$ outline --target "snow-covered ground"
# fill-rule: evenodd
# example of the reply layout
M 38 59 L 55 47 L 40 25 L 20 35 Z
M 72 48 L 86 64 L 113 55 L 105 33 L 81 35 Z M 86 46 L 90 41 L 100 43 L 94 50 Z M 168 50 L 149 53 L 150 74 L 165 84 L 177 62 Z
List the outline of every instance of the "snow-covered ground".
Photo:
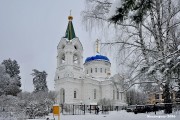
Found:
M 60 120 L 180 120 L 180 111 L 176 112 L 174 112 L 171 114 L 164 114 L 163 111 L 159 111 L 155 116 L 155 114 L 154 112 L 148 113 L 142 113 L 134 114 L 133 112 L 129 112 L 129 113 L 124 110 L 120 111 L 117 111 L 119 112 L 115 111 L 109 112 L 109 114 L 101 114 L 101 113 L 98 115 L 93 114 L 79 115 L 62 115 L 61 113 L 60 118 Z M 46 118 L 48 118 L 50 119 L 48 120 L 54 120 L 52 114 L 51 114 L 45 118 L 40 119 L 27 119 L 30 120 L 46 120 Z M 4 118 L 0 117 L 0 120 L 20 120 L 22 119 L 17 119 L 12 117 L 10 118 Z M 58 120 L 57 116 L 56 118 L 55 116 L 55 120 Z
M 109 112 L 109 114 L 101 114 L 97 115 L 93 114 L 79 115 L 62 115 L 60 116 L 60 120 L 180 120 L 180 110 L 179 112 L 175 112 L 171 114 L 168 115 L 163 113 L 163 111 L 161 111 L 157 112 L 156 116 L 154 112 L 153 112 L 146 114 L 148 113 L 141 113 L 135 114 L 131 112 L 129 112 L 129 113 L 123 110 L 122 111 L 118 111 L 117 113 L 117 111 Z M 46 117 L 46 118 L 48 117 L 52 120 L 53 118 L 52 113 L 51 115 Z M 58 120 L 57 118 L 56 116 L 56 120 Z M 39 120 L 41 119 L 37 119 L 35 120 Z M 41 120 L 43 120 L 42 118 Z

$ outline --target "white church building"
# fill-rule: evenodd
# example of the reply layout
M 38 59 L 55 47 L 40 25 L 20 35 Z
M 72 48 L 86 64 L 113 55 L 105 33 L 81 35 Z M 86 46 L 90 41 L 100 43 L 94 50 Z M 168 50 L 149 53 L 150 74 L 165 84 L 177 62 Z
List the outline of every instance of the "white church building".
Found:
M 105 56 L 98 54 L 97 55 L 86 58 L 85 63 L 83 60 L 83 47 L 78 37 L 76 37 L 72 22 L 73 17 L 69 16 L 68 18 L 69 20 L 65 36 L 61 38 L 61 39 L 57 47 L 57 66 L 55 76 L 55 90 L 58 94 L 57 98 L 57 102 L 60 104 L 78 104 L 95 105 L 102 99 L 110 100 L 112 105 L 117 106 L 127 105 L 126 104 L 125 94 L 120 91 L 123 91 L 122 87 L 123 81 L 122 77 L 118 75 L 111 76 L 111 70 L 110 72 L 111 64 L 111 63 L 109 59 Z M 117 82 L 119 84 L 114 84 Z

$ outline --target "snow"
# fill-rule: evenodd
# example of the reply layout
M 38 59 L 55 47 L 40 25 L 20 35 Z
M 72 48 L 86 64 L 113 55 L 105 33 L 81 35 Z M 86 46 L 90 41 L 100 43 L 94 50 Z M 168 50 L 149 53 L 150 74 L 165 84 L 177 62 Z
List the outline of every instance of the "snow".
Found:
M 173 58 L 168 58 L 170 59 L 167 59 L 166 63 L 170 63 L 172 59 Z
M 178 55 L 177 60 L 180 60 L 180 56 L 179 57 Z
M 178 50 L 180 50 L 180 45 L 178 45 Z
M 155 64 L 154 66 L 151 66 L 148 71 L 148 72 L 146 73 L 151 74 L 156 68 Z
M 169 68 L 166 68 L 163 73 L 166 74 L 169 70 Z
M 93 114 L 79 115 L 62 115 L 61 113 L 60 118 L 60 120 L 144 120 L 148 119 L 155 120 L 170 120 L 168 119 L 175 120 L 179 120 L 180 118 L 180 110 L 179 112 L 175 112 L 171 114 L 164 114 L 164 112 L 162 111 L 158 111 L 156 115 L 155 114 L 154 112 L 146 113 L 142 113 L 134 114 L 133 112 L 129 112 L 129 113 L 124 110 L 120 111 L 113 111 L 108 113 L 110 114 L 101 114 L 101 113 L 98 115 Z M 51 114 L 52 115 L 45 117 L 48 118 L 51 120 L 53 119 L 53 115 Z M 55 118 L 57 118 L 54 120 L 58 120 L 58 119 L 57 115 Z M 36 120 L 43 120 L 43 119 L 33 119 Z M 45 118 L 44 120 L 47 120 Z

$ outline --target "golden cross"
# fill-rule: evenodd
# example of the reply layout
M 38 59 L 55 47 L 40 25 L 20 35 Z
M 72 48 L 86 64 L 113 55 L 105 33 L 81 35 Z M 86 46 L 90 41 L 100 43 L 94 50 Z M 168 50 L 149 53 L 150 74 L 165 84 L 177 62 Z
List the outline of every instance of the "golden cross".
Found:
M 96 43 L 96 52 L 99 53 L 99 40 L 97 38 Z
M 73 10 L 70 10 L 70 17 L 71 15 L 71 11 Z

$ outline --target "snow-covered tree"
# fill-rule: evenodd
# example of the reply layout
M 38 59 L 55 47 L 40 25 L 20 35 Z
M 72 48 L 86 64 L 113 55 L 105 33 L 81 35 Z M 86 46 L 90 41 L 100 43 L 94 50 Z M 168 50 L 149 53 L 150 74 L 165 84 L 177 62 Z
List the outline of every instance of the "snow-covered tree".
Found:
M 37 92 L 33 92 L 31 93 L 27 92 L 23 92 L 19 93 L 17 97 L 18 97 L 19 101 L 20 101 L 22 102 L 18 105 L 25 113 L 27 117 L 28 115 L 28 118 L 35 118 L 42 117 L 50 113 L 52 109 L 53 104 L 55 103 L 55 99 L 57 95 L 56 92 L 52 91 L 47 92 L 49 91 L 43 92 L 45 91 L 41 91 Z
M 56 93 L 53 91 L 46 92 L 42 91 L 38 91 L 40 92 L 35 92 L 31 93 L 29 97 L 31 98 L 25 98 L 26 103 L 27 103 L 25 108 L 26 110 L 26 115 L 30 117 L 28 118 L 34 118 L 41 117 L 47 115 L 51 112 L 53 104 L 55 103 Z
M 34 76 L 33 80 L 34 88 L 34 92 L 45 91 L 43 92 L 48 91 L 47 82 L 46 81 L 47 73 L 44 71 L 41 72 L 35 69 L 33 69 L 33 72 L 35 72 L 30 75 Z
M 4 65 L 0 65 L 0 96 L 3 94 L 5 94 L 6 89 L 9 83 L 10 79 L 9 74 L 8 76 L 5 70 L 5 66 Z
M 7 95 L 12 95 L 16 96 L 18 92 L 19 93 L 21 91 L 20 87 L 17 85 L 19 82 L 17 83 L 18 80 L 17 79 L 19 78 L 15 77 L 10 77 L 8 73 L 6 73 L 6 67 L 4 65 L 0 65 L 0 96 L 4 94 Z
M 21 87 L 21 82 L 20 81 L 21 77 L 19 76 L 20 72 L 19 68 L 20 70 L 20 67 L 17 62 L 16 60 L 12 60 L 9 58 L 8 60 L 4 60 L 2 63 L 4 66 L 5 64 L 6 69 L 6 73 L 8 73 L 9 74 L 11 78 L 15 77 L 19 78 L 17 79 L 19 80 L 17 85 L 20 87 Z
M 129 105 L 133 105 L 140 104 L 138 105 L 145 104 L 146 104 L 147 100 L 147 98 L 145 94 L 146 93 L 144 93 L 140 91 L 138 91 L 134 89 L 131 89 L 126 92 L 126 96 L 127 104 Z
M 19 76 L 20 70 L 19 71 L 20 66 L 18 64 L 16 60 L 15 60 L 7 59 L 9 60 L 4 60 L 2 63 L 3 66 L 4 64 L 5 68 L 5 72 L 9 75 L 10 79 L 5 82 L 8 82 L 8 84 L 6 88 L 6 94 L 11 95 L 15 95 L 15 96 L 21 91 L 20 86 L 21 88 L 21 80 L 20 82 L 21 77 Z

